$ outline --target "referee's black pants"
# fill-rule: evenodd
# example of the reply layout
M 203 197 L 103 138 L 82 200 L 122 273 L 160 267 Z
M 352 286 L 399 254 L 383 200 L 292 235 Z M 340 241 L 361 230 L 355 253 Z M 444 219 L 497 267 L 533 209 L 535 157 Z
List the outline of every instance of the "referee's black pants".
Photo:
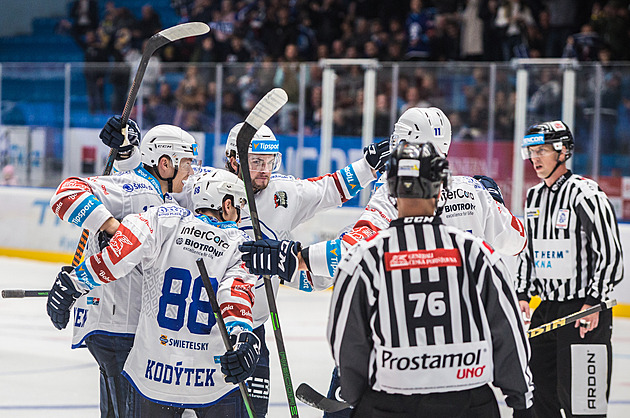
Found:
M 567 418 L 576 416 L 605 417 L 606 413 L 597 410 L 596 405 L 608 400 L 612 367 L 612 350 L 611 345 L 612 323 L 612 311 L 609 309 L 599 313 L 599 326 L 586 334 L 584 339 L 580 338 L 579 329 L 571 324 L 529 339 L 532 353 L 529 365 L 532 372 L 535 387 L 534 396 L 534 410 L 537 418 L 562 418 L 560 409 L 563 409 Z M 534 328 L 580 310 L 584 303 L 584 298 L 563 302 L 543 301 L 532 315 L 530 328 Z M 595 357 L 588 354 L 573 358 L 574 347 L 581 344 L 587 350 L 593 349 L 593 353 L 601 353 L 605 346 L 604 355 Z M 596 379 L 597 368 L 607 367 L 602 379 Z
M 360 418 L 486 418 L 499 418 L 500 414 L 496 398 L 491 388 L 487 384 L 477 388 L 467 390 L 442 393 L 406 395 L 389 394 L 368 389 L 363 395 L 355 409 L 351 412 L 351 417 Z

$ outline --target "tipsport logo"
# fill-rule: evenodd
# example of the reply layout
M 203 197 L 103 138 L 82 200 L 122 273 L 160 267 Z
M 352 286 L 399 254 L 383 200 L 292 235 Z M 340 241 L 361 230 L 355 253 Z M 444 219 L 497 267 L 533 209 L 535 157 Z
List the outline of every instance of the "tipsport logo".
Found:
M 279 152 L 279 142 L 270 140 L 253 140 L 251 144 L 252 151 L 258 153 L 274 153 Z

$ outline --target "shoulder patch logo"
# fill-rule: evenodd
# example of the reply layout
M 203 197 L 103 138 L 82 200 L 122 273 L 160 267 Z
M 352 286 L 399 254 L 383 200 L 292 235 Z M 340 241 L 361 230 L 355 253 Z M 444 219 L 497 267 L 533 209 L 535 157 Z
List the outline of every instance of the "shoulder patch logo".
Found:
M 288 203 L 287 194 L 285 191 L 279 191 L 275 193 L 274 198 L 275 208 L 277 208 L 280 206 L 286 208 L 288 207 Z

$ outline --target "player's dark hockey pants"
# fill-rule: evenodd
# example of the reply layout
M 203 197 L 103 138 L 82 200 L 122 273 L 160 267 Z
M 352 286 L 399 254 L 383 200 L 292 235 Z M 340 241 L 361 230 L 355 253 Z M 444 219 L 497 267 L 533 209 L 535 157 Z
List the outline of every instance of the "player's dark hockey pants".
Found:
M 134 337 L 114 336 L 99 334 L 93 334 L 86 338 L 85 342 L 90 352 L 98 363 L 100 372 L 100 404 L 101 418 L 123 418 L 132 417 L 135 406 L 135 393 L 126 378 L 121 374 L 124 364 L 133 345 Z
M 269 400 L 269 378 L 270 374 L 269 363 L 269 351 L 266 345 L 265 338 L 265 331 L 264 324 L 253 330 L 253 331 L 259 339 L 261 344 L 260 356 L 253 374 L 247 381 L 248 391 L 258 418 L 265 418 L 267 415 Z
M 358 418 L 484 418 L 499 418 L 500 414 L 497 402 L 492 390 L 487 384 L 481 387 L 468 390 L 443 393 L 410 395 L 397 395 L 374 391 L 369 389 L 364 393 L 356 408 L 352 410 L 351 417 Z
M 561 407 L 567 418 L 577 416 L 604 417 L 606 413 L 602 413 L 596 408 L 608 399 L 612 365 L 611 335 L 612 331 L 612 312 L 610 309 L 599 313 L 599 327 L 587 333 L 584 339 L 580 338 L 579 329 L 570 324 L 530 339 L 532 353 L 530 364 L 535 386 L 534 397 L 534 410 L 538 418 L 561 418 Z M 584 303 L 584 298 L 565 302 L 553 302 L 545 301 L 533 312 L 530 329 L 580 310 Z M 585 352 L 578 353 L 575 346 L 580 350 Z
M 207 407 L 189 408 L 194 411 L 198 418 L 247 418 L 248 416 L 240 391 L 236 389 L 216 403 Z M 180 418 L 186 408 L 176 407 L 164 405 L 146 399 L 136 392 L 138 408 L 137 409 L 137 418 Z

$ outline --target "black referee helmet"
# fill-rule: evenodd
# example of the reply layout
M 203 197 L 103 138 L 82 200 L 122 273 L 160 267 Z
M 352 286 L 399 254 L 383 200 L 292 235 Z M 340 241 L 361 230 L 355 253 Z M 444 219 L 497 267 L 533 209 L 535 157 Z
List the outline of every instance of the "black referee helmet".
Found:
M 421 144 L 413 144 L 402 140 L 394 149 L 390 156 L 387 177 L 390 194 L 397 198 L 417 198 L 424 199 L 437 198 L 442 184 L 446 189 L 450 180 L 450 173 L 448 161 L 440 155 L 433 144 L 429 142 Z
M 547 144 L 551 144 L 558 153 L 562 152 L 562 147 L 566 146 L 566 159 L 570 158 L 573 152 L 574 146 L 574 138 L 568 126 L 563 121 L 549 121 L 530 126 L 527 131 L 523 139 L 521 151 L 523 159 L 530 159 L 528 146 Z

